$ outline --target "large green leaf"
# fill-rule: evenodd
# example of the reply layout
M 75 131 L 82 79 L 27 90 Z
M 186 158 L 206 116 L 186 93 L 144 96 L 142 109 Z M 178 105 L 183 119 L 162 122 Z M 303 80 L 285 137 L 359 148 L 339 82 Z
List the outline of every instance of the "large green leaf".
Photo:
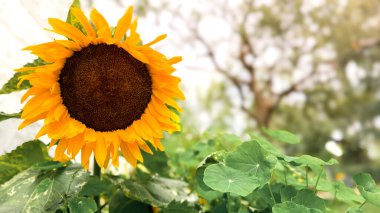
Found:
M 251 142 L 255 142 L 257 143 L 264 149 L 268 152 L 276 156 L 277 157 L 282 157 L 286 156 L 280 151 L 282 150 L 279 149 L 266 139 L 263 137 L 259 136 L 255 134 L 250 134 L 251 138 L 253 141 Z
M 111 193 L 114 188 L 114 187 L 110 181 L 106 179 L 104 179 L 100 180 L 99 178 L 95 176 L 91 176 L 87 182 L 84 186 L 80 193 L 81 196 L 98 196 L 102 194 L 107 194 L 105 193 L 111 194 Z
M 353 178 L 361 194 L 367 202 L 368 202 L 379 207 L 380 207 L 380 190 L 377 186 L 371 175 L 367 173 L 360 173 L 356 175 Z
M 33 71 L 25 71 L 23 72 L 19 72 L 15 73 L 13 77 L 5 84 L 3 86 L 0 90 L 0 94 L 7 94 L 12 92 L 24 90 L 30 88 L 31 86 L 28 80 L 23 81 L 19 87 L 17 87 L 17 85 L 19 82 L 19 78 L 24 75 L 29 74 Z M 36 59 L 31 63 L 25 64 L 24 67 L 32 67 L 39 66 L 45 64 L 45 62 L 41 59 Z
M 148 213 L 152 212 L 152 207 L 149 205 L 145 203 L 139 202 L 126 197 L 122 191 L 118 191 L 110 198 L 109 203 L 109 212 L 112 213 L 122 213 L 126 212 L 131 213 Z
M 304 190 L 299 191 L 296 196 L 291 199 L 292 202 L 299 204 L 312 209 L 318 209 L 322 211 L 323 212 L 325 212 L 326 208 L 324 200 L 315 195 L 315 194 L 312 190 L 306 189 L 302 189 Z
M 162 213 L 198 213 L 199 211 L 194 208 L 195 207 L 190 206 L 188 202 L 187 201 L 181 202 L 176 201 L 172 201 L 166 208 L 162 209 Z
M 349 208 L 346 212 L 347 213 L 363 213 L 363 210 L 361 208 L 357 207 L 353 207 Z
M 28 168 L 34 164 L 40 162 L 44 162 L 50 159 L 48 156 L 46 147 L 41 141 L 35 140 L 37 141 L 31 141 L 27 142 L 20 146 L 15 150 L 0 157 L 0 184 L 1 184 L 8 180 L 18 173 Z
M 154 206 L 165 207 L 171 202 L 175 200 L 179 201 L 187 198 L 187 183 L 177 180 L 166 178 L 158 177 L 154 176 L 147 180 L 143 181 L 136 181 L 114 176 L 115 177 L 109 177 L 111 181 L 122 190 L 126 197 L 138 201 L 149 204 Z
M 336 189 L 335 195 L 338 200 L 349 203 L 360 203 L 364 202 L 364 198 L 359 195 L 357 195 L 355 191 L 351 188 L 347 187 L 344 183 L 340 181 L 335 183 L 335 191 Z
M 80 165 L 72 164 L 65 167 L 63 167 L 52 170 L 41 170 L 32 167 L 20 173 L 1 186 L 0 191 L 0 212 L 54 212 L 59 209 L 66 209 L 71 201 L 71 208 L 80 205 L 78 199 L 77 195 L 88 180 L 89 174 L 83 170 Z M 86 205 L 92 206 L 87 199 L 86 201 Z
M 262 186 L 269 182 L 271 178 L 271 172 L 275 167 L 277 161 L 276 157 L 265 150 L 261 148 L 260 144 L 253 142 L 245 142 L 237 147 L 236 149 L 228 154 L 226 160 L 226 164 L 227 166 L 240 171 L 248 173 L 251 178 L 257 180 L 256 182 Z
M 7 113 L 0 112 L 0 121 L 6 120 L 12 118 L 20 118 L 21 114 L 21 112 L 19 113 L 5 114 Z
M 91 213 L 96 212 L 97 208 L 97 206 L 94 200 L 95 199 L 84 197 L 75 197 L 70 199 L 68 205 L 70 212 L 75 213 Z
M 298 164 L 309 166 L 326 166 L 338 164 L 338 161 L 334 159 L 330 159 L 329 161 L 325 161 L 316 157 L 315 157 L 308 155 L 304 155 L 297 157 L 293 157 L 287 156 L 283 159 L 288 162 L 294 162 Z
M 167 157 L 166 153 L 158 150 L 157 151 L 153 151 L 153 155 L 143 152 L 142 155 L 143 155 L 144 163 L 143 165 L 153 174 L 157 174 L 163 177 L 168 177 L 169 175 L 168 157 Z M 155 149 L 151 146 L 150 146 L 152 150 L 154 150 Z
M 299 136 L 293 134 L 287 131 L 283 130 L 276 130 L 264 129 L 265 133 L 269 135 L 272 138 L 277 141 L 290 144 L 296 144 L 300 143 L 300 139 Z
M 323 212 L 317 209 L 313 209 L 305 207 L 305 206 L 294 203 L 294 202 L 287 201 L 279 204 L 277 204 L 272 208 L 272 212 L 275 213 L 321 213 Z
M 254 190 L 260 186 L 260 183 L 254 178 L 246 173 L 239 170 L 234 169 L 221 164 L 215 164 L 207 167 L 204 172 L 204 181 L 206 185 L 215 190 L 222 192 L 231 192 L 237 194 L 241 196 L 246 196 Z
M 197 169 L 195 175 L 196 175 L 195 179 L 197 184 L 196 190 L 200 196 L 204 198 L 209 201 L 210 201 L 217 198 L 222 196 L 224 194 L 222 193 L 214 190 L 205 184 L 203 178 L 204 180 L 204 172 L 205 170 L 209 165 L 216 164 L 223 161 L 225 157 L 226 153 L 225 151 L 218 151 L 220 152 L 216 152 L 212 153 L 205 158 Z
M 291 201 L 291 199 L 297 195 L 297 191 L 293 186 L 287 185 L 289 186 L 286 186 L 280 189 L 281 201 L 281 202 L 290 201 Z

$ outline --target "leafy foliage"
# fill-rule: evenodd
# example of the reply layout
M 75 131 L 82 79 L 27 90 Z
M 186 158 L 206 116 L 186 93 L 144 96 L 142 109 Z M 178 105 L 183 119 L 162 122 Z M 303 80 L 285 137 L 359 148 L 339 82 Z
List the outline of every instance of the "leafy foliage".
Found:
M 69 10 L 67 17 L 66 22 L 74 26 L 81 31 L 85 33 L 86 33 L 83 27 L 80 23 L 78 19 L 74 16 L 71 10 L 73 8 L 80 8 L 80 1 L 78 0 L 73 0 L 73 2 L 70 7 Z
M 16 175 L 12 179 L 1 186 L 0 191 L 0 212 L 7 212 L 11 211 L 20 212 L 54 212 L 59 209 L 63 210 L 67 208 L 75 209 L 75 212 L 88 212 L 88 210 L 96 210 L 93 200 L 87 199 L 89 198 L 77 197 L 82 188 L 85 184 L 89 176 L 80 165 L 70 164 L 70 165 L 52 170 L 44 170 L 34 167 L 28 169 Z
M 34 164 L 48 160 L 47 150 L 44 144 L 40 141 L 36 140 L 37 141 L 31 141 L 27 142 L 20 146 L 15 150 L 10 153 L 0 156 L 0 184 L 1 184 L 7 181 L 15 175 L 28 168 Z
M 354 180 L 361 194 L 367 202 L 368 202 L 379 207 L 380 207 L 380 190 L 377 186 L 375 182 L 372 178 L 370 174 L 366 173 L 361 173 L 354 176 Z
M 8 114 L 1 112 L 0 113 L 0 121 L 2 121 L 12 118 L 19 118 L 21 115 L 21 113 L 16 113 Z
M 7 94 L 12 92 L 24 90 L 30 88 L 31 86 L 28 80 L 23 81 L 18 88 L 17 84 L 19 83 L 19 78 L 23 76 L 24 75 L 30 74 L 32 71 L 25 71 L 23 72 L 19 72 L 15 73 L 13 77 L 6 83 L 3 86 L 0 90 L 0 94 Z M 42 59 L 38 58 L 31 63 L 28 63 L 23 66 L 26 67 L 32 67 L 39 66 L 45 64 L 45 63 Z
M 151 205 L 160 207 L 164 207 L 174 200 L 178 200 L 179 201 L 187 197 L 187 193 L 185 192 L 187 184 L 184 182 L 177 180 L 153 176 L 145 180 L 141 179 L 137 180 L 132 180 L 128 179 L 118 176 L 109 176 L 109 178 L 115 186 L 123 192 L 126 197 L 137 201 Z

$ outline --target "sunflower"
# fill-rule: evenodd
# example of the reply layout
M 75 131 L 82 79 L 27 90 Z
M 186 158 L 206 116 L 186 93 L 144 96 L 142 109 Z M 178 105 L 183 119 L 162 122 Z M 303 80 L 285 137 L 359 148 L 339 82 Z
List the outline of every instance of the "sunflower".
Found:
M 163 137 L 163 130 L 169 133 L 180 130 L 179 117 L 174 111 L 182 111 L 175 100 L 179 99 L 184 100 L 184 96 L 178 86 L 180 79 L 171 75 L 175 70 L 172 65 L 182 60 L 179 56 L 168 59 L 162 54 L 151 48 L 152 45 L 164 39 L 167 35 L 161 35 L 152 41 L 143 45 L 139 35 L 136 31 L 137 25 L 137 18 L 133 18 L 133 10 L 131 6 L 118 22 L 116 28 L 112 31 L 105 19 L 96 9 L 92 10 L 89 21 L 81 10 L 76 8 L 71 9 L 72 14 L 76 17 L 80 24 L 75 26 L 55 18 L 50 18 L 49 22 L 53 29 L 49 30 L 64 36 L 68 40 L 57 40 L 24 48 L 44 60 L 46 64 L 36 67 L 24 67 L 15 71 L 22 72 L 32 70 L 31 74 L 22 76 L 20 83 L 24 80 L 28 80 L 32 86 L 22 98 L 21 102 L 29 101 L 24 105 L 21 117 L 25 121 L 18 127 L 21 129 L 34 122 L 44 119 L 44 124 L 37 134 L 36 139 L 46 134 L 51 138 L 50 147 L 57 144 L 54 160 L 63 162 L 72 159 L 81 151 L 81 164 L 88 169 L 90 155 L 94 153 L 97 164 L 105 169 L 111 160 L 113 165 L 118 166 L 119 149 L 125 158 L 131 165 L 136 166 L 137 161 L 143 162 L 142 151 L 152 154 L 149 143 L 156 149 L 163 150 L 164 148 L 160 141 Z

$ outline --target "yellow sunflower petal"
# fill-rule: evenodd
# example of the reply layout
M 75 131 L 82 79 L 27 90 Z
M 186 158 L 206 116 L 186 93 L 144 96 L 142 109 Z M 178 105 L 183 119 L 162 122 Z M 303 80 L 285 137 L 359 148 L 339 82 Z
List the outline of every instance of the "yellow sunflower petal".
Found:
M 93 151 L 94 146 L 94 142 L 90 142 L 92 143 L 86 143 L 82 149 L 81 152 L 81 162 L 84 167 L 86 167 L 86 164 L 88 169 L 89 159 Z
M 119 20 L 115 30 L 114 36 L 112 37 L 117 40 L 121 40 L 125 34 L 129 27 L 130 26 L 133 12 L 133 7 L 129 7 L 126 12 L 120 20 Z
M 107 157 L 107 153 L 106 152 L 107 148 L 105 142 L 103 138 L 98 138 L 98 139 L 95 143 L 94 152 L 95 158 L 99 166 L 100 165 L 102 168 L 104 165 L 105 161 Z
M 91 19 L 97 30 L 97 35 L 100 37 L 107 38 L 111 38 L 111 33 L 110 28 L 107 22 L 103 16 L 95 9 L 93 9 L 90 15 Z
M 172 65 L 173 64 L 175 64 L 181 61 L 182 61 L 182 57 L 180 56 L 176 56 L 172 58 L 171 57 L 168 61 L 167 59 L 167 62 Z
M 86 17 L 83 12 L 83 11 L 78 8 L 72 8 L 71 10 L 76 18 L 78 19 L 81 24 L 84 28 L 87 34 L 87 36 L 92 37 L 96 37 L 95 31 L 93 29 L 91 25 Z
M 134 167 L 136 167 L 137 163 L 137 160 L 136 159 L 129 150 L 128 146 L 126 145 L 129 143 L 121 143 L 120 146 L 122 153 L 124 157 L 127 161 L 130 164 Z
M 50 25 L 52 26 L 54 30 L 53 31 L 64 36 L 73 40 L 79 43 L 84 43 L 87 39 L 85 35 L 79 30 L 73 26 L 65 22 L 58 19 L 53 18 L 49 18 L 48 20 Z
M 157 37 L 152 41 L 144 45 L 146 46 L 150 46 L 159 42 L 167 37 L 167 35 L 165 34 L 163 34 Z
M 60 142 L 59 142 L 55 151 L 54 161 L 55 159 L 55 161 L 59 161 L 64 162 L 69 160 L 68 156 L 65 154 L 65 150 L 67 149 L 68 144 L 68 140 L 60 140 Z

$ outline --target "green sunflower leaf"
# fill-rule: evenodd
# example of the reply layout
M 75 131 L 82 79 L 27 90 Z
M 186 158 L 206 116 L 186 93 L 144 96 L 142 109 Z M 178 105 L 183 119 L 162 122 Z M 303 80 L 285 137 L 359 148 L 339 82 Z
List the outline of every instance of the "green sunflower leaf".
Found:
M 154 176 L 147 180 L 143 181 L 136 181 L 128 179 L 118 176 L 111 176 L 109 177 L 113 184 L 122 190 L 125 196 L 131 199 L 148 204 L 155 206 L 162 207 L 166 207 L 171 201 L 175 200 L 179 201 L 187 198 L 187 183 L 182 181 L 173 179 L 158 177 Z
M 152 212 L 152 206 L 148 205 L 148 204 L 133 200 L 125 196 L 123 192 L 119 190 L 110 198 L 109 203 L 109 212 L 116 213 L 122 213 L 126 212 L 131 213 L 148 213 Z
M 67 17 L 66 22 L 72 25 L 78 29 L 82 32 L 85 33 L 85 31 L 83 27 L 79 21 L 73 14 L 71 11 L 72 8 L 81 8 L 79 0 L 73 0 L 73 2 L 70 7 L 68 13 Z
M 84 197 L 75 197 L 71 199 L 70 200 L 68 204 L 68 205 L 70 212 L 77 213 L 91 213 L 96 212 L 97 208 L 97 206 L 94 200 L 95 199 Z
M 367 202 L 368 202 L 376 206 L 380 207 L 380 190 L 377 186 L 371 175 L 367 173 L 360 173 L 356 175 L 353 178 L 361 194 Z
M 88 181 L 80 193 L 81 196 L 98 196 L 105 193 L 107 194 L 111 194 L 114 187 L 111 182 L 105 179 L 100 179 L 97 177 L 94 176 L 90 177 Z
M 300 139 L 299 136 L 295 135 L 294 134 L 289 132 L 285 130 L 276 130 L 264 129 L 265 133 L 269 135 L 272 138 L 277 141 L 290 144 L 298 144 L 300 143 Z
M 245 172 L 226 166 L 222 164 L 214 164 L 207 167 L 204 172 L 204 177 L 203 179 L 205 184 L 214 190 L 222 192 L 231 192 L 237 194 L 241 196 L 246 196 L 252 192 L 252 191 L 260 186 L 260 182 L 252 176 Z
M 31 141 L 27 142 L 20 146 L 15 150 L 0 157 L 0 184 L 5 182 L 12 178 L 16 174 L 25 170 L 30 167 L 34 164 L 47 161 L 51 158 L 48 157 L 46 146 L 40 141 L 36 140 L 37 141 Z
M 19 87 L 17 87 L 18 82 L 19 84 L 19 79 L 21 76 L 29 74 L 33 72 L 34 71 L 25 71 L 23 72 L 19 72 L 15 73 L 11 79 L 6 83 L 3 86 L 0 90 L 0 94 L 8 94 L 17 91 L 26 90 L 24 89 L 29 89 L 31 86 L 28 80 L 23 81 Z M 45 63 L 42 59 L 38 58 L 31 63 L 28 63 L 23 66 L 26 67 L 32 67 L 39 66 L 45 64 Z
M 258 183 L 262 186 L 269 182 L 271 178 L 271 172 L 275 167 L 277 162 L 277 158 L 262 148 L 258 143 L 252 142 L 245 142 L 237 147 L 236 149 L 228 154 L 226 160 L 226 164 L 227 166 L 240 171 L 248 173 Z
M 2 121 L 12 118 L 20 118 L 21 114 L 21 112 L 17 113 L 8 114 L 1 112 L 0 113 L 0 121 Z
M 32 167 L 18 174 L 0 187 L 0 212 L 54 212 L 59 209 L 76 208 L 82 204 L 93 209 L 93 205 L 90 200 L 83 198 L 78 198 L 78 194 L 87 181 L 89 176 L 80 165 L 75 164 L 71 164 L 66 167 L 62 167 L 54 170 L 41 170 Z
M 321 213 L 323 212 L 317 209 L 308 208 L 302 205 L 300 205 L 296 203 L 288 201 L 284 202 L 279 204 L 277 204 L 272 208 L 272 212 L 275 213 Z

